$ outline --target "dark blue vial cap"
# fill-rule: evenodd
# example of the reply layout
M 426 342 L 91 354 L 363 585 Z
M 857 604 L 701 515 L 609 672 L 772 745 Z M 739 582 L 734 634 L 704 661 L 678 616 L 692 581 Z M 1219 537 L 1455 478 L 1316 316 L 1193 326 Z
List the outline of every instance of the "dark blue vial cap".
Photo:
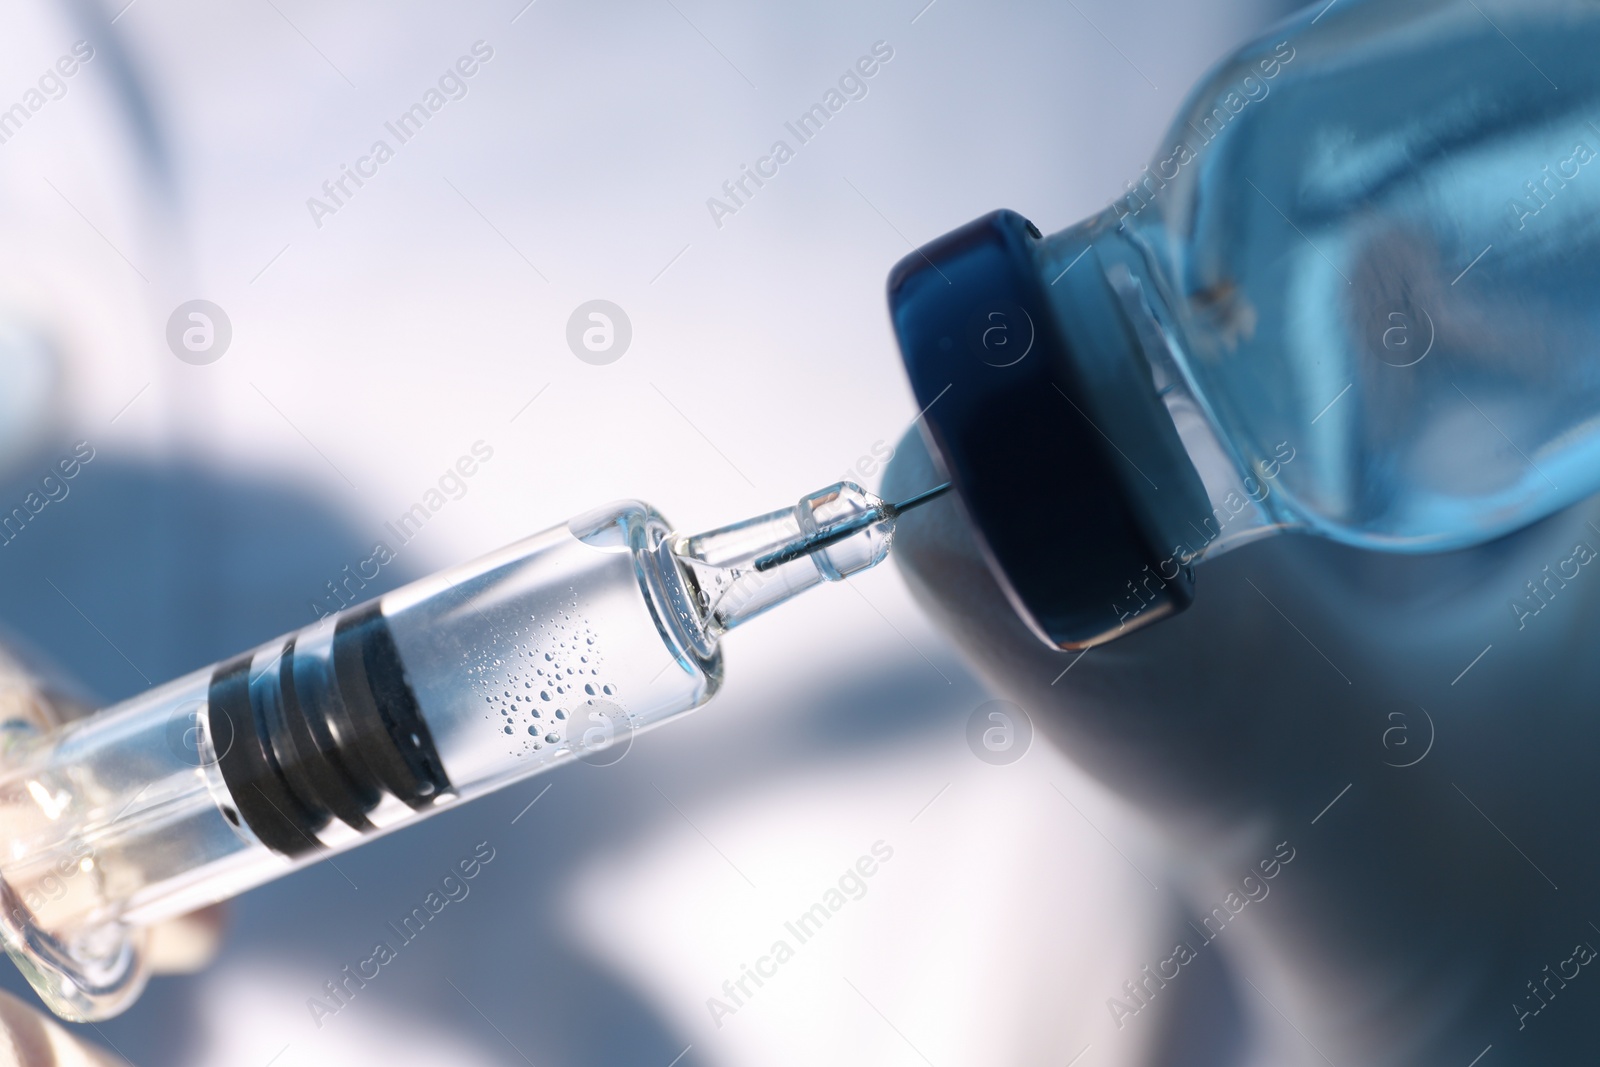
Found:
M 1047 295 L 1036 255 L 1041 233 L 1016 212 L 1000 209 L 929 243 L 895 265 L 887 286 L 892 319 L 930 449 L 946 470 L 1002 588 L 1026 622 L 1047 643 L 1065 649 L 1089 648 L 1187 608 L 1194 596 L 1188 558 L 1174 550 L 1173 516 L 1192 514 L 1205 497 L 1096 258 L 1057 278 L 1059 288 Z

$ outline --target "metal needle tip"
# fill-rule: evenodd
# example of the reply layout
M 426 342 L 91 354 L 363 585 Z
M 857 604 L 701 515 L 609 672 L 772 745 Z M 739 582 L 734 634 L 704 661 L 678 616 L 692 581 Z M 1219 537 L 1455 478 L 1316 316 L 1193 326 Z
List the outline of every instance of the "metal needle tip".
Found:
M 868 528 L 893 519 L 907 511 L 934 500 L 951 489 L 952 485 L 948 482 L 913 496 L 897 504 L 883 503 L 880 507 L 793 542 L 776 551 L 757 559 L 754 565 L 757 572 L 764 572 L 772 568 L 798 559 L 824 549 Z
M 952 483 L 948 482 L 915 495 L 897 504 L 887 505 L 886 509 L 887 513 L 886 517 L 891 518 L 929 502 L 943 495 L 952 489 Z

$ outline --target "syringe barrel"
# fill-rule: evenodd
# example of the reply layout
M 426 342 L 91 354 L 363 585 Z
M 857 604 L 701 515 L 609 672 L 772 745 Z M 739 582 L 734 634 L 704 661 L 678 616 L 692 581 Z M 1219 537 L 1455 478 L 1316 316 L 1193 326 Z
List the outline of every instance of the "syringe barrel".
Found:
M 66 935 L 112 920 L 145 925 L 232 895 L 430 813 L 576 756 L 593 762 L 615 759 L 634 733 L 708 700 L 721 681 L 720 652 L 702 631 L 666 542 L 670 529 L 646 504 L 627 502 L 603 508 L 457 568 L 423 579 L 41 737 L 12 737 L 0 769 L 0 873 L 47 930 Z

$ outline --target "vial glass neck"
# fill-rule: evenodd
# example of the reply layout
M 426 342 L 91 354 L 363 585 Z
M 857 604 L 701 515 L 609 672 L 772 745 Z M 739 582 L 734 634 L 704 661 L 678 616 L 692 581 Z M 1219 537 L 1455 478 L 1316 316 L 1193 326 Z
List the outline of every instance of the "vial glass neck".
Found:
M 1172 546 L 1178 563 L 1188 565 L 1299 524 L 1298 516 L 1274 491 L 1277 472 L 1293 453 L 1293 448 L 1263 457 L 1242 455 L 1191 373 L 1182 333 L 1170 311 L 1170 298 L 1161 273 L 1151 267 L 1151 254 L 1135 229 L 1120 225 L 1113 209 L 1045 239 L 1040 260 L 1046 282 L 1059 275 L 1058 259 L 1075 260 L 1087 240 L 1093 250 L 1081 266 L 1102 271 L 1114 305 L 1098 311 L 1119 317 L 1127 329 L 1118 332 L 1134 343 L 1124 357 L 1140 361 L 1166 410 L 1204 491 L 1208 508 L 1184 517 L 1179 545 Z M 1061 314 L 1083 317 L 1088 309 L 1071 302 L 1071 288 L 1046 286 Z M 1114 427 L 1104 427 L 1115 438 Z

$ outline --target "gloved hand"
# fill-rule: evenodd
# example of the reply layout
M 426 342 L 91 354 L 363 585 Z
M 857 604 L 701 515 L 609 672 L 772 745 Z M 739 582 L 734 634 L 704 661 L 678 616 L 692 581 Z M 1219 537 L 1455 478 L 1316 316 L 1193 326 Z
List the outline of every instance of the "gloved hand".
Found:
M 1359 551 L 1307 536 L 1283 536 L 1238 549 L 1197 568 L 1197 601 L 1188 612 L 1081 655 L 1047 649 L 1016 617 L 981 558 L 953 495 L 899 519 L 895 553 L 915 595 L 993 686 L 1028 711 L 1038 732 L 1171 831 L 1171 863 L 1159 875 L 1189 913 L 1173 923 L 1174 953 L 1134 978 L 1143 997 L 1104 989 L 1110 1031 L 1151 1025 L 1187 982 L 1206 981 L 1191 959 L 1218 952 L 1235 977 L 1232 992 L 1258 1042 L 1255 1063 L 1467 1067 L 1492 1044 L 1480 1066 L 1568 1064 L 1591 1055 L 1600 966 L 1590 967 L 1600 942 L 1597 853 L 1589 843 L 1600 803 L 1600 655 L 1595 654 L 1600 575 L 1600 508 L 1588 502 L 1507 539 L 1470 551 L 1420 557 Z M 904 440 L 885 478 L 885 497 L 899 500 L 940 480 L 915 432 Z
M 124 1062 L 72 1033 L 34 1002 L 26 1003 L 0 991 L 0 1067 L 118 1067 Z M 0 721 L 23 721 L 43 731 L 92 711 L 90 704 L 72 695 L 70 688 L 51 683 L 55 672 L 21 655 L 11 642 L 0 641 Z M 221 944 L 225 914 L 224 905 L 215 905 L 150 928 L 144 956 L 151 974 L 188 974 L 204 968 L 215 956 Z

